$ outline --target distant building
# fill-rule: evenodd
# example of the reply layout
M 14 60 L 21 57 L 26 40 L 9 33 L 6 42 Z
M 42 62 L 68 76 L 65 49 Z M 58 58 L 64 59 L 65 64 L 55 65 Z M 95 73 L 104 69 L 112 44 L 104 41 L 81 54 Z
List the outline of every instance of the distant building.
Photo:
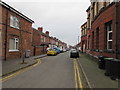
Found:
M 87 48 L 87 22 L 85 22 L 81 27 L 81 52 L 85 53 Z
M 49 33 L 47 30 L 44 34 L 43 32 L 43 28 L 41 27 L 39 27 L 38 30 L 34 29 L 33 30 L 33 38 L 32 36 L 33 40 L 32 42 L 33 50 L 33 56 L 38 55 L 45 54 L 46 52 L 47 47 L 49 47 L 50 42 L 50 38 Z
M 42 27 L 39 27 L 38 30 L 33 28 L 32 43 L 32 50 L 31 51 L 33 56 L 44 54 L 45 54 L 48 48 L 56 48 L 56 47 L 60 48 L 62 45 L 62 49 L 67 47 L 67 44 L 61 41 L 55 37 L 49 36 L 49 32 L 47 30 L 44 34 L 43 29 Z
M 41 40 L 41 34 L 40 33 L 41 31 L 34 28 L 33 29 L 32 42 L 32 55 L 34 56 L 43 54 L 42 53 L 42 47 L 40 42 Z M 39 29 L 40 29 L 40 28 L 39 27 Z

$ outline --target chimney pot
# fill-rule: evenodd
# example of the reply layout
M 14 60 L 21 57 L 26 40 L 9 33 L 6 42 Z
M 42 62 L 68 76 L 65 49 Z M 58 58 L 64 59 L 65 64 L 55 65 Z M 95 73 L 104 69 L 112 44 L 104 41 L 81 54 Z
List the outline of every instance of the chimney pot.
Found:
M 43 32 L 43 27 L 38 27 L 38 31 Z
M 49 36 L 49 31 L 46 31 L 45 34 Z

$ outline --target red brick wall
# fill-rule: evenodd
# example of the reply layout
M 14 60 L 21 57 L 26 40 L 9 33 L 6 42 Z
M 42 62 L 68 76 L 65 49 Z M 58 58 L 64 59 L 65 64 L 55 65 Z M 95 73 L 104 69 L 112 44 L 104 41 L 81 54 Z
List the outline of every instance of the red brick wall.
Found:
M 94 20 L 92 24 L 92 28 L 91 32 L 95 31 L 94 32 L 94 49 L 96 49 L 96 30 L 99 26 L 99 31 L 100 29 L 99 34 L 99 50 L 103 50 L 102 52 L 98 51 L 90 51 L 90 53 L 96 56 L 100 56 L 100 55 L 109 57 L 113 57 L 113 59 L 115 55 L 114 52 L 104 52 L 106 51 L 103 51 L 107 49 L 107 39 L 105 38 L 107 38 L 106 34 L 107 36 L 105 29 L 105 23 L 110 22 L 108 21 L 112 21 L 112 32 L 113 30 L 112 34 L 112 38 L 113 42 L 112 41 L 113 45 L 112 43 L 112 49 L 115 50 L 115 40 L 114 42 L 115 36 L 115 20 L 114 22 L 115 18 L 114 20 L 115 16 L 115 5 L 110 6 L 112 7 L 107 8 L 104 12 L 100 13 L 100 15 Z M 118 48 L 120 51 L 120 38 L 119 33 L 120 35 L 120 30 L 117 31 L 119 31 L 118 36 L 119 36 L 118 39 L 119 37 L 118 44 L 119 42 Z M 120 13 L 119 11 L 118 14 L 118 18 L 119 20 L 117 21 L 120 21 Z M 93 45 L 92 42 L 92 37 L 91 40 L 91 49 L 93 49 L 92 46 Z M 118 6 L 120 12 L 120 3 L 119 4 L 119 8 Z M 120 27 L 120 22 L 118 26 Z M 120 58 L 120 55 L 117 56 Z
M 40 31 L 36 30 L 33 30 L 33 34 L 32 39 L 33 40 L 32 43 L 33 46 L 40 46 L 41 37 L 40 36 Z
M 41 42 L 40 44 L 41 40 L 41 36 L 40 31 L 33 29 L 32 43 L 33 49 L 32 47 L 33 55 L 33 56 L 38 55 L 40 55 L 42 52 L 42 48 L 40 46 Z M 38 48 L 38 46 L 39 46 L 39 47 Z
M 93 41 L 96 41 L 96 29 L 99 27 L 100 30 L 99 35 L 100 40 L 98 41 L 100 42 L 99 45 L 100 48 L 98 48 L 102 50 L 106 49 L 105 45 L 106 47 L 106 38 L 105 29 L 105 25 L 104 24 L 112 20 L 113 23 L 114 23 L 114 4 L 113 6 L 109 8 L 99 15 L 96 20 L 92 23 L 92 31 L 94 31 L 94 38 L 95 40 Z M 111 24 L 113 25 L 113 33 L 114 31 L 114 24 Z M 94 42 L 95 45 L 94 46 L 96 49 L 96 43 Z M 114 46 L 113 47 L 114 49 Z
M 43 46 L 39 46 L 41 47 L 34 47 L 33 50 L 34 48 L 33 52 L 33 56 L 45 54 L 46 52 L 46 48 L 48 47 L 44 46 L 44 50 L 43 51 Z
M 49 36 L 46 36 L 46 43 L 49 43 Z
M 83 51 L 83 46 L 85 43 L 85 51 L 86 53 L 87 45 L 87 35 L 83 36 L 81 38 L 81 48 Z
M 44 50 L 43 51 L 43 46 L 40 45 L 44 43 L 42 42 L 41 41 L 41 35 L 43 35 L 44 39 L 45 37 L 46 42 L 44 44 L 48 43 L 49 41 L 49 37 L 47 36 L 45 36 L 45 34 L 41 34 L 40 31 L 33 29 L 33 33 L 32 42 L 33 47 L 32 50 L 33 56 L 38 55 L 40 55 L 46 53 L 46 48 L 48 47 L 44 46 Z
M 42 49 L 44 48 L 40 47 L 36 47 L 35 51 L 35 55 L 41 55 L 42 53 Z
M 93 55 L 94 56 L 99 56 L 97 57 L 101 56 L 105 56 L 108 57 L 113 58 L 114 54 L 115 53 L 109 53 L 109 54 L 105 52 L 101 52 L 91 51 L 89 53 Z
M 118 17 L 118 26 L 117 31 L 118 33 L 117 32 L 118 39 L 117 43 L 118 41 L 118 48 L 119 52 L 118 57 L 120 60 L 120 2 L 119 0 L 118 7 L 118 11 L 117 9 L 118 13 L 117 11 Z

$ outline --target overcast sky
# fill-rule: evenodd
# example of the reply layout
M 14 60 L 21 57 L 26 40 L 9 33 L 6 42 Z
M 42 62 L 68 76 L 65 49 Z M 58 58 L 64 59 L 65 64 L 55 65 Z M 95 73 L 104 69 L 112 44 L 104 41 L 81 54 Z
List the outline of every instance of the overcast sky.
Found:
M 86 10 L 89 6 L 90 4 L 90 0 L 56 0 L 2 0 L 13 7 L 31 19 L 36 22 L 33 25 L 34 28 L 42 27 L 44 28 L 44 32 L 47 31 L 49 31 L 51 36 L 57 37 L 59 39 L 67 43 L 67 44 L 74 45 L 76 44 L 78 40 L 78 36 L 80 36 L 80 27 L 87 19 L 87 15 Z

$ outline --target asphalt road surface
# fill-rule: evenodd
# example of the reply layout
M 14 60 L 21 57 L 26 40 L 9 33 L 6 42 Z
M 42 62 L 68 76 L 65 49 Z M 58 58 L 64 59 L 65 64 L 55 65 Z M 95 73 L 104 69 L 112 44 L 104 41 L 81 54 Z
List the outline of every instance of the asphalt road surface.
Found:
M 64 52 L 66 53 L 62 53 L 56 56 L 46 56 L 48 57 L 41 58 L 41 62 L 37 65 L 21 73 L 17 73 L 19 74 L 3 82 L 2 86 L 4 87 L 2 88 L 75 88 L 75 84 L 74 69 L 74 64 L 73 59 L 69 58 L 69 52 Z

